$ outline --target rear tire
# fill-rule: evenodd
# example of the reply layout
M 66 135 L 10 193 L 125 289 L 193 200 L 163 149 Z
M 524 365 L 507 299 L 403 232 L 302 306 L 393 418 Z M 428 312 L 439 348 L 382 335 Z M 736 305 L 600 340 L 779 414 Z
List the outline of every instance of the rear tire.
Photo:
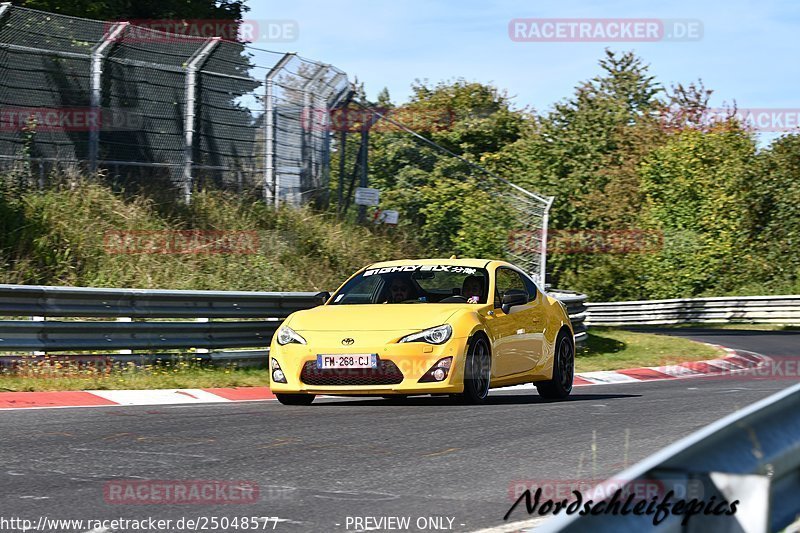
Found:
M 489 346 L 486 340 L 482 337 L 473 337 L 469 344 L 465 365 L 464 376 L 464 392 L 458 397 L 462 402 L 470 404 L 477 404 L 484 403 L 489 393 L 491 373 L 491 356 Z
M 315 395 L 309 394 L 296 394 L 276 393 L 276 397 L 279 402 L 284 405 L 295 405 L 306 406 L 311 404 L 315 400 Z
M 547 399 L 563 399 L 569 396 L 573 387 L 574 369 L 575 362 L 574 357 L 574 341 L 562 330 L 558 336 L 556 341 L 553 365 L 553 376 L 551 380 L 535 383 L 539 395 Z

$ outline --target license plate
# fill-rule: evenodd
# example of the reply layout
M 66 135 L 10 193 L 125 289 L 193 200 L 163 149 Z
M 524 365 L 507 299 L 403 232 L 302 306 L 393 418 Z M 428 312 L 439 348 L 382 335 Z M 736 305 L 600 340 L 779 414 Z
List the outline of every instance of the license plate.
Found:
M 377 368 L 377 354 L 331 354 L 329 355 L 323 354 L 317 356 L 317 369 L 362 369 Z

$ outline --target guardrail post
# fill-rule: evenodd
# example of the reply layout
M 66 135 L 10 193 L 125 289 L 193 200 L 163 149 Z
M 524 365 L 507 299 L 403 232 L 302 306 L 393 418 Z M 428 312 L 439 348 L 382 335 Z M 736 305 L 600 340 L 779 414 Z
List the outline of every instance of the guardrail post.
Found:
M 46 321 L 46 317 L 42 316 L 32 316 L 30 320 L 38 322 L 42 322 Z M 41 356 L 46 355 L 46 351 L 40 351 L 36 350 L 32 352 L 32 355 L 37 356 Z
M 221 40 L 221 37 L 214 37 L 207 40 L 203 46 L 195 52 L 188 62 L 186 68 L 185 95 L 184 124 L 184 169 L 183 173 L 184 185 L 184 199 L 186 204 L 190 204 L 193 186 L 193 178 L 192 173 L 196 107 L 196 82 L 197 72 L 204 61 Z
M 210 353 L 210 349 L 206 348 L 195 348 L 195 353 L 200 354 L 206 354 Z M 197 317 L 196 322 L 207 323 L 211 321 L 209 318 L 198 318 Z
M 103 39 L 94 46 L 91 52 L 90 65 L 91 72 L 90 83 L 90 105 L 91 113 L 95 120 L 94 126 L 89 129 L 89 135 L 88 152 L 90 173 L 96 172 L 99 152 L 99 136 L 102 123 L 101 111 L 102 93 L 102 64 L 108 49 L 130 23 L 128 22 L 121 22 L 116 24 L 104 35 Z
M 265 112 L 264 116 L 265 130 L 265 160 L 263 192 L 265 203 L 273 203 L 276 208 L 279 204 L 279 186 L 275 162 L 275 131 L 276 115 L 274 103 L 274 78 L 295 55 L 294 53 L 286 53 L 268 72 L 265 79 Z
M 133 319 L 130 317 L 119 317 L 115 320 L 118 322 L 133 322 Z M 121 355 L 129 355 L 133 353 L 132 350 L 128 349 L 122 349 L 117 352 Z

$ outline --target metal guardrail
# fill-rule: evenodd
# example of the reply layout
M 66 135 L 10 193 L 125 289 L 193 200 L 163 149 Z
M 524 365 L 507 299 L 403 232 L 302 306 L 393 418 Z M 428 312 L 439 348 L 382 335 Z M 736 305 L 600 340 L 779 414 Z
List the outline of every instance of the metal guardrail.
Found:
M 0 316 L 87 317 L 174 318 L 285 318 L 294 311 L 313 307 L 323 302 L 318 293 L 306 292 L 274 292 L 159 290 L 93 288 L 14 285 L 0 284 Z
M 692 496 L 684 496 L 686 502 L 693 496 L 708 503 L 714 496 L 715 502 L 739 500 L 736 513 L 729 516 L 716 516 L 702 512 L 691 517 L 686 527 L 681 524 L 686 515 L 668 513 L 663 522 L 655 526 L 652 515 L 638 515 L 633 514 L 563 515 L 550 519 L 537 528 L 536 532 L 579 532 L 656 531 L 660 533 L 692 531 L 737 531 L 755 532 L 778 531 L 796 522 L 800 513 L 800 392 L 798 384 L 728 416 L 673 444 L 608 480 L 599 489 L 601 494 L 613 493 L 617 487 L 631 490 L 640 482 L 650 484 L 657 482 L 666 489 L 681 487 Z M 672 503 L 681 498 L 677 490 Z M 594 503 L 611 500 L 599 498 Z
M 71 360 L 130 362 L 144 364 L 176 358 L 199 358 L 216 364 L 233 362 L 250 365 L 266 361 L 266 348 L 281 321 L 294 311 L 314 307 L 324 302 L 319 293 L 304 292 L 186 291 L 8 285 L 0 284 L 0 316 L 9 317 L 31 316 L 34 320 L 0 320 L 0 352 L 20 351 L 35 352 L 141 350 L 163 353 L 88 355 L 74 356 Z M 554 290 L 551 294 L 566 303 L 576 334 L 576 342 L 581 343 L 586 337 L 584 322 L 586 295 Z M 200 349 L 198 353 L 169 354 L 162 351 Z M 44 320 L 47 318 L 95 318 L 100 320 Z M 219 351 L 226 348 L 256 348 L 249 351 Z M 20 359 L 4 357 L 2 364 L 12 364 Z M 191 319 L 195 320 L 160 321 L 152 319 Z M 126 319 L 121 321 L 101 320 L 109 318 Z
M 226 348 L 268 346 L 280 321 L 217 322 L 117 322 L 47 321 L 0 321 L 0 351 L 10 351 L 14 350 L 33 351 L 102 350 L 106 349 L 155 350 L 186 348 Z
M 208 291 L 181 291 L 0 285 L 0 316 L 33 316 L 39 320 L 0 320 L 0 351 L 31 351 L 44 352 L 110 350 L 152 350 L 187 349 L 217 350 L 224 348 L 266 348 L 281 321 L 294 311 L 313 307 L 324 302 L 318 293 Z M 48 317 L 123 318 L 129 321 L 96 320 L 92 321 L 43 320 Z M 134 319 L 193 319 L 173 321 L 134 321 Z M 224 321 L 213 321 L 209 319 L 228 319 Z
M 575 343 L 579 345 L 586 341 L 587 335 L 587 326 L 586 322 L 587 312 L 587 295 L 571 291 L 553 289 L 548 291 L 548 294 L 561 301 L 566 305 L 568 314 L 575 334 Z
M 295 311 L 320 305 L 323 300 L 317 292 L 181 291 L 6 285 L 0 284 L 0 316 L 27 316 L 47 318 L 129 318 L 129 322 L 110 321 L 8 320 L 0 321 L 0 351 L 138 350 L 262 348 L 268 345 L 280 321 Z M 587 303 L 586 295 L 564 290 L 552 290 L 547 293 L 565 303 L 575 332 L 576 343 L 585 342 L 588 326 L 653 325 L 692 323 L 751 323 L 800 324 L 800 296 L 762 296 L 595 303 Z M 200 319 L 205 321 L 156 321 L 152 319 Z M 210 319 L 227 319 L 215 322 Z
M 4 356 L 0 357 L 0 368 L 15 368 L 26 367 L 46 361 L 50 364 L 59 362 L 65 365 L 70 364 L 89 365 L 101 372 L 116 366 L 127 366 L 131 364 L 138 366 L 152 365 L 164 362 L 174 363 L 184 361 L 200 362 L 204 364 L 225 367 L 233 365 L 239 368 L 259 368 L 265 366 L 269 352 L 269 348 L 259 350 L 211 351 L 126 354 L 122 353 L 97 353 L 89 355 L 64 355 Z
M 789 325 L 800 325 L 800 295 L 776 296 L 730 297 L 659 300 L 592 303 L 586 304 L 587 311 L 586 324 L 600 326 L 650 325 L 663 325 L 697 323 L 765 323 Z

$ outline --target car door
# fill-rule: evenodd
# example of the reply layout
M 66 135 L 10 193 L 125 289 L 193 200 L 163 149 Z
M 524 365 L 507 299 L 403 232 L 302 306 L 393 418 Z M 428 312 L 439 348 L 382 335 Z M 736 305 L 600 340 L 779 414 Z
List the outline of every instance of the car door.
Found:
M 494 376 L 501 377 L 522 373 L 532 370 L 538 363 L 541 357 L 543 344 L 542 327 L 542 296 L 531 281 L 522 273 L 509 267 L 498 267 L 495 276 L 495 304 L 493 325 L 496 335 L 494 346 Z M 521 292 L 529 296 L 526 304 L 513 307 L 506 314 L 501 307 L 502 297 L 511 292 Z

